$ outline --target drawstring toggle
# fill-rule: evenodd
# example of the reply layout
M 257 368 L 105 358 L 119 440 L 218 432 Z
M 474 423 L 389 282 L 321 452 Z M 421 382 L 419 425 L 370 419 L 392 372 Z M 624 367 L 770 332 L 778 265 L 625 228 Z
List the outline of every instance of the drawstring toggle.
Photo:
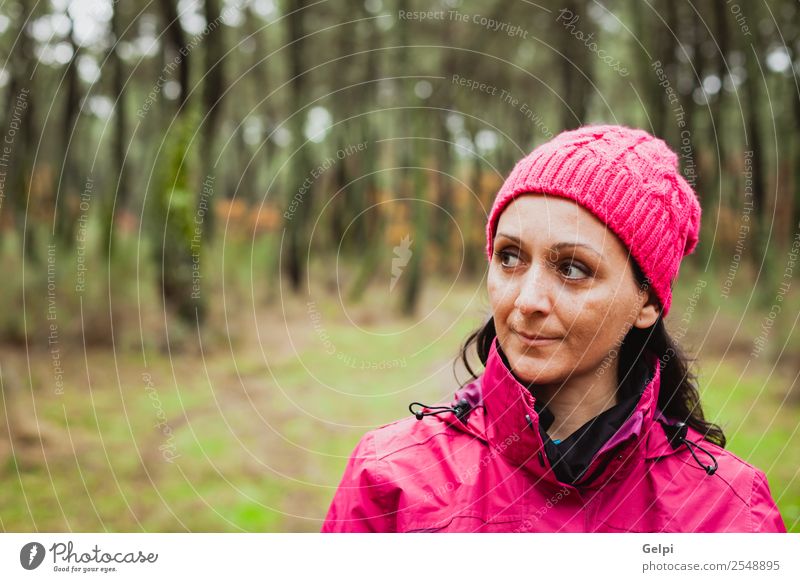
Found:
M 683 444 L 688 448 L 694 459 L 700 467 L 704 469 L 709 476 L 714 474 L 718 468 L 718 463 L 713 454 L 696 442 L 687 439 L 688 429 L 688 425 L 683 422 L 679 422 L 673 425 L 667 424 L 662 422 L 662 426 L 669 439 L 669 442 L 673 449 L 676 449 Z M 713 464 L 709 465 L 704 464 L 695 453 L 694 448 L 695 448 L 706 454 L 711 460 Z
M 450 412 L 454 413 L 459 421 L 466 423 L 466 419 L 472 408 L 468 401 L 463 397 L 453 406 L 430 406 L 417 402 L 412 402 L 409 406 L 409 411 L 414 415 L 417 420 L 422 420 L 423 417 L 441 414 L 446 412 Z M 415 410 L 414 406 L 420 407 L 420 410 Z

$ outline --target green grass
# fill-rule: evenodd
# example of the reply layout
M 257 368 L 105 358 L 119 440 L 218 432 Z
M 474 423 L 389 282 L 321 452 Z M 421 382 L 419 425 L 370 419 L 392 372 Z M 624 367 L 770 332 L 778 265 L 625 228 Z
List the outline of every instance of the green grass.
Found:
M 207 342 L 202 359 L 190 333 L 171 358 L 151 338 L 147 345 L 147 368 L 137 350 L 118 350 L 116 360 L 108 348 L 90 348 L 85 355 L 79 345 L 64 346 L 65 392 L 60 397 L 52 391 L 47 351 L 31 353 L 32 377 L 22 385 L 15 405 L 23 417 L 32 419 L 35 407 L 44 440 L 15 440 L 13 455 L 9 443 L 0 472 L 0 529 L 7 531 L 318 531 L 349 453 L 364 430 L 406 416 L 410 400 L 446 397 L 454 386 L 449 363 L 463 337 L 481 319 L 480 308 L 463 310 L 469 299 L 462 288 L 421 323 L 391 315 L 384 298 L 371 297 L 343 315 L 336 298 L 317 299 L 327 333 L 337 348 L 329 354 L 307 315 L 306 300 L 284 296 L 284 318 L 275 306 L 258 305 L 259 319 L 253 322 L 249 308 L 229 311 L 236 341 L 232 351 L 226 341 Z M 25 369 L 26 353 L 6 347 L 4 368 Z M 443 290 L 431 284 L 423 308 L 437 306 Z M 373 370 L 370 364 L 398 360 L 398 354 L 406 354 L 403 366 Z M 168 444 L 179 456 L 169 463 L 158 448 Z M 160 413 L 172 430 L 171 439 L 157 429 Z M 155 388 L 148 392 L 141 376 L 146 369 Z
M 430 283 L 419 315 L 407 320 L 392 314 L 396 300 L 384 288 L 368 294 L 363 304 L 343 309 L 337 297 L 314 296 L 322 327 L 312 325 L 306 298 L 278 297 L 273 304 L 258 303 L 256 321 L 246 293 L 227 307 L 235 343 L 229 348 L 219 312 L 211 324 L 223 338 L 204 343 L 203 359 L 190 332 L 171 358 L 152 337 L 147 339 L 147 371 L 151 374 L 160 407 L 174 434 L 170 440 L 155 428 L 158 412 L 142 381 L 143 364 L 140 350 L 118 349 L 116 360 L 107 348 L 92 348 L 84 355 L 81 345 L 65 346 L 66 389 L 62 397 L 53 394 L 46 351 L 31 353 L 32 384 L 23 381 L 17 405 L 23 417 L 38 416 L 45 441 L 19 441 L 0 450 L 0 530 L 11 531 L 317 531 L 349 455 L 360 436 L 370 428 L 406 416 L 408 402 L 447 399 L 455 386 L 451 364 L 464 337 L 483 319 L 486 301 L 469 286 L 447 287 Z M 713 330 L 735 328 L 737 305 L 722 308 L 711 331 L 714 341 L 701 345 L 700 376 L 706 413 L 726 429 L 730 450 L 765 471 L 788 527 L 800 532 L 800 450 L 797 429 L 797 405 L 782 401 L 791 382 L 786 374 L 773 373 L 766 357 L 744 368 L 740 350 L 723 355 L 731 335 Z M 697 343 L 710 323 L 708 303 L 695 316 L 689 343 Z M 6 349 L 3 369 L 26 370 L 25 351 Z M 179 456 L 168 463 L 159 448 L 169 442 Z M 403 364 L 383 369 L 371 364 L 400 360 Z M 758 327 L 759 316 L 748 315 L 746 326 Z M 319 331 L 323 328 L 331 343 L 325 343 Z M 681 301 L 676 299 L 676 313 L 681 313 Z
M 714 360 L 710 356 L 703 361 L 703 369 L 706 373 L 701 374 L 702 400 L 708 418 L 721 425 L 728 440 L 726 448 L 741 458 L 764 471 L 767 475 L 772 494 L 777 503 L 788 529 L 794 532 L 800 531 L 800 446 L 800 426 L 797 419 L 797 405 L 785 402 L 784 397 L 792 379 L 774 375 L 770 377 L 770 368 L 766 366 L 757 366 L 749 370 L 740 378 L 741 368 L 723 360 Z

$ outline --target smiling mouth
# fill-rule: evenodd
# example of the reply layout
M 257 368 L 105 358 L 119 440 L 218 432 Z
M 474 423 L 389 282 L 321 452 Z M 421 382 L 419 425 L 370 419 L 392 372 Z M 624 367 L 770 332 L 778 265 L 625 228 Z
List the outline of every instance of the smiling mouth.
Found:
M 523 343 L 530 346 L 542 346 L 551 344 L 557 342 L 562 338 L 553 337 L 535 336 L 529 336 L 524 334 L 520 332 L 514 331 L 515 334 L 521 341 Z

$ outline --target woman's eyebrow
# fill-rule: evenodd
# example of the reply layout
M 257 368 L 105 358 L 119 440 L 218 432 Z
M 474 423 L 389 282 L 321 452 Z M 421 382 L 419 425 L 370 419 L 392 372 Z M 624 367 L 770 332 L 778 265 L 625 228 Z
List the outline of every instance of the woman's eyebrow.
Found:
M 558 251 L 564 248 L 568 248 L 579 247 L 587 250 L 602 258 L 602 254 L 595 249 L 595 248 L 590 245 L 584 243 L 576 242 L 562 242 L 554 245 L 550 248 L 554 251 Z
M 496 234 L 496 238 L 501 237 L 507 238 L 508 239 L 516 243 L 521 246 L 522 242 L 520 238 L 516 236 L 509 234 L 499 232 Z
M 555 244 L 550 247 L 550 250 L 557 252 L 565 248 L 570 248 L 579 247 L 587 250 L 602 258 L 601 253 L 591 246 L 591 245 L 579 242 L 561 242 Z M 504 237 L 516 243 L 517 245 L 522 246 L 522 240 L 518 237 L 514 235 L 500 232 L 498 232 L 496 237 Z

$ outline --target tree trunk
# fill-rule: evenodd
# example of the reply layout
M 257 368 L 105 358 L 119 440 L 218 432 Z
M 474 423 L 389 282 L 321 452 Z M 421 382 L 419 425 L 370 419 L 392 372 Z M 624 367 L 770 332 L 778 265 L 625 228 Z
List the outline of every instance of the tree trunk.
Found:
M 424 260 L 427 253 L 427 237 L 430 209 L 427 203 L 427 182 L 424 170 L 412 166 L 424 167 L 426 149 L 415 141 L 403 140 L 401 151 L 401 189 L 411 216 L 411 232 L 395 246 L 395 257 L 393 261 L 393 278 L 402 277 L 402 298 L 400 308 L 403 316 L 413 316 L 417 309 L 422 292 Z M 399 26 L 399 45 L 403 48 L 399 57 L 398 68 L 401 75 L 412 75 L 414 67 L 409 54 L 409 26 Z M 404 121 L 402 127 L 406 128 L 407 136 L 413 139 L 420 135 L 419 114 L 412 110 L 406 110 L 400 113 Z M 404 106 L 414 104 L 415 95 L 409 81 L 405 80 L 401 94 Z M 398 10 L 408 10 L 409 0 L 400 0 Z M 412 150 L 416 158 L 412 158 Z
M 7 119 L 6 128 L 13 121 L 17 121 L 18 127 L 13 144 L 7 145 L 12 150 L 11 159 L 14 169 L 10 174 L 7 184 L 8 201 L 17 231 L 22 233 L 24 224 L 23 256 L 35 263 L 40 263 L 43 258 L 38 247 L 37 228 L 35 224 L 26 222 L 29 206 L 30 188 L 33 176 L 37 133 L 35 120 L 36 110 L 36 92 L 33 80 L 35 67 L 37 63 L 29 30 L 34 8 L 30 2 L 21 2 L 21 8 L 18 13 L 21 30 L 16 50 L 12 51 L 10 58 L 11 66 L 6 115 Z
M 206 115 L 202 131 L 201 165 L 205 174 L 217 177 L 218 171 L 214 165 L 217 155 L 216 138 L 219 126 L 222 99 L 224 91 L 225 81 L 223 58 L 225 48 L 224 37 L 224 26 L 221 21 L 220 0 L 204 0 L 204 13 L 209 33 L 204 37 L 205 55 L 204 69 L 205 73 L 203 91 L 203 109 Z M 215 226 L 215 215 L 214 210 L 216 194 L 204 198 L 207 206 L 203 221 L 203 239 L 206 244 L 212 239 Z M 203 202 L 200 198 L 203 190 L 199 187 L 198 206 Z M 240 162 L 246 163 L 246 158 Z
M 289 189 L 287 193 L 287 211 L 285 215 L 285 231 L 287 236 L 286 259 L 283 264 L 292 290 L 298 294 L 301 289 L 305 264 L 305 250 L 302 246 L 306 239 L 306 224 L 313 198 L 312 193 L 313 185 L 304 189 L 303 184 L 311 169 L 309 145 L 305 144 L 304 125 L 305 113 L 300 111 L 302 104 L 307 101 L 304 59 L 305 44 L 303 28 L 306 0 L 293 0 L 288 7 L 289 13 L 286 17 L 289 32 L 288 47 L 290 79 L 290 102 L 294 108 L 289 124 L 292 135 L 292 145 L 295 149 L 290 166 L 287 172 Z
M 67 250 L 73 246 L 76 221 L 73 206 L 71 199 L 75 197 L 78 186 L 75 177 L 78 173 L 76 166 L 76 157 L 73 152 L 79 149 L 76 137 L 76 124 L 80 108 L 80 83 L 78 78 L 77 63 L 80 53 L 80 48 L 74 38 L 74 24 L 70 17 L 70 32 L 68 38 L 73 52 L 72 57 L 66 66 L 64 77 L 65 91 L 65 98 L 62 122 L 61 143 L 61 165 L 58 181 L 58 190 L 56 210 L 56 235 Z
M 174 115 L 170 121 L 170 130 L 157 163 L 162 166 L 156 194 L 154 224 L 164 226 L 156 235 L 154 249 L 157 269 L 160 274 L 160 288 L 166 305 L 170 306 L 182 321 L 191 326 L 201 324 L 205 318 L 208 294 L 203 292 L 201 285 L 204 262 L 196 263 L 201 243 L 196 241 L 195 221 L 198 215 L 194 204 L 205 189 L 192 182 L 197 153 L 192 141 L 200 116 L 190 109 L 189 94 L 189 66 L 191 53 L 186 50 L 186 38 L 177 15 L 176 0 L 160 0 L 166 41 L 172 54 L 173 62 L 177 61 L 178 77 L 181 86 Z
M 177 66 L 180 91 L 177 101 L 177 107 L 179 114 L 188 100 L 189 91 L 190 73 L 189 65 L 191 53 L 187 49 L 187 41 L 186 36 L 181 26 L 177 9 L 177 0 L 158 0 L 164 22 L 164 28 L 163 32 L 166 43 L 172 50 L 174 59 L 180 59 Z
M 758 50 L 756 46 L 746 43 L 743 47 L 746 58 L 747 80 L 744 84 L 746 137 L 745 142 L 745 148 L 753 152 L 751 160 L 754 212 L 754 219 L 752 223 L 754 234 L 755 251 L 752 255 L 755 269 L 759 269 L 763 259 L 767 253 L 768 244 L 766 222 L 766 185 L 764 173 L 765 169 L 761 118 L 761 74 L 758 61 Z
M 127 176 L 125 170 L 127 142 L 127 114 L 125 86 L 125 66 L 118 52 L 119 44 L 124 30 L 119 5 L 114 3 L 111 21 L 112 45 L 107 56 L 111 71 L 112 94 L 115 101 L 114 118 L 114 127 L 112 149 L 112 166 L 115 170 L 116 180 L 114 195 L 104 202 L 105 207 L 104 216 L 104 241 L 102 252 L 113 253 L 114 249 L 112 238 L 118 216 L 126 211 L 130 202 L 130 195 Z
M 647 53 L 643 48 L 637 47 L 634 53 L 636 57 L 637 74 L 644 98 L 646 110 L 646 115 L 652 126 L 652 133 L 659 137 L 664 137 L 667 103 L 663 89 L 655 79 L 651 61 L 648 57 L 648 52 L 653 60 L 661 62 L 662 67 L 666 71 L 666 58 L 673 48 L 671 43 L 664 41 L 666 35 L 670 34 L 661 20 L 652 16 L 652 11 L 637 0 L 632 0 L 631 12 L 633 16 L 636 38 L 648 48 Z
M 592 85 L 594 61 L 590 56 L 586 48 L 566 29 L 559 24 L 555 30 L 558 38 L 560 51 L 563 56 L 557 57 L 561 60 L 563 94 L 565 105 L 562 109 L 562 129 L 569 129 L 574 128 L 586 122 L 589 103 L 593 90 Z M 565 4 L 565 8 L 572 14 L 580 17 L 576 24 L 578 29 L 590 23 L 587 18 L 586 3 L 582 0 L 568 0 Z M 584 29 L 584 34 L 588 34 Z

